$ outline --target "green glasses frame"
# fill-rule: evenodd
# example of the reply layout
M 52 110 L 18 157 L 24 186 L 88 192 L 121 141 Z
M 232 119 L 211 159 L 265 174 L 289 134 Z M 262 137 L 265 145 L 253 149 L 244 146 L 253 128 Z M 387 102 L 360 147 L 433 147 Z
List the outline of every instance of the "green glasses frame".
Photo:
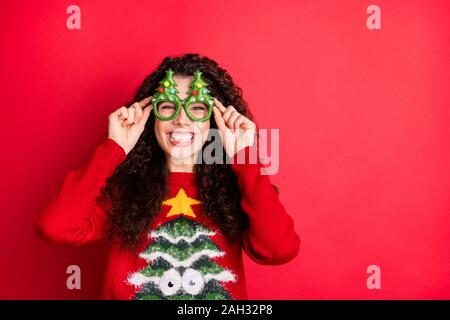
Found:
M 184 101 L 176 94 L 180 92 L 176 88 L 176 83 L 173 79 L 173 69 L 167 69 L 165 78 L 159 82 L 160 86 L 156 89 L 156 93 L 153 95 L 152 102 L 154 116 L 158 119 L 164 121 L 174 120 L 180 114 L 182 106 L 185 111 L 189 119 L 193 121 L 203 122 L 210 119 L 215 102 L 213 97 L 210 94 L 207 83 L 202 80 L 201 75 L 203 73 L 198 70 L 194 71 L 194 80 L 191 85 L 188 97 Z M 206 116 L 202 118 L 195 117 L 190 111 L 189 106 L 194 103 L 204 103 L 208 108 L 208 112 Z M 166 102 L 173 103 L 176 109 L 175 113 L 167 117 L 160 115 L 157 109 L 159 103 Z

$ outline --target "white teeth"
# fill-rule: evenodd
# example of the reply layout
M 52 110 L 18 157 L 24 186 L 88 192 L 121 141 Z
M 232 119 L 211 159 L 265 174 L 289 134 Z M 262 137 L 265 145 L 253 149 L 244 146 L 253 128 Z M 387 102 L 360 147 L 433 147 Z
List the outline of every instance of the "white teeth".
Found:
M 193 138 L 193 134 L 191 133 L 186 133 L 172 132 L 170 136 L 171 140 L 173 140 L 179 142 L 185 142 L 189 141 Z

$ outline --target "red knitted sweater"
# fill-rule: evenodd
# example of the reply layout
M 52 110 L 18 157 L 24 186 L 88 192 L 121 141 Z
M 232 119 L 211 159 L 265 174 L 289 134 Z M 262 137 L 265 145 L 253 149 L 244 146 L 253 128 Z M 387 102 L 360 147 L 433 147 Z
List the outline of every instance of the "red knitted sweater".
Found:
M 105 275 L 103 298 L 110 299 L 247 299 L 246 283 L 242 259 L 242 248 L 253 261 L 262 264 L 283 264 L 294 258 L 299 251 L 300 239 L 294 229 L 293 220 L 286 212 L 267 175 L 260 175 L 261 164 L 237 164 L 235 160 L 230 166 L 237 177 L 242 196 L 241 203 L 243 209 L 249 218 L 250 225 L 243 235 L 241 241 L 229 242 L 214 223 L 204 215 L 193 173 L 170 172 L 168 180 L 169 193 L 163 203 L 161 212 L 151 223 L 142 238 L 141 245 L 134 251 L 120 249 L 113 241 L 110 246 L 110 254 Z M 106 237 L 105 227 L 107 219 L 105 211 L 96 201 L 101 189 L 120 163 L 127 157 L 124 151 L 114 140 L 107 138 L 99 145 L 91 158 L 83 168 L 72 171 L 67 175 L 62 185 L 35 219 L 35 227 L 40 237 L 48 242 L 79 245 Z M 249 146 L 239 152 L 249 153 Z

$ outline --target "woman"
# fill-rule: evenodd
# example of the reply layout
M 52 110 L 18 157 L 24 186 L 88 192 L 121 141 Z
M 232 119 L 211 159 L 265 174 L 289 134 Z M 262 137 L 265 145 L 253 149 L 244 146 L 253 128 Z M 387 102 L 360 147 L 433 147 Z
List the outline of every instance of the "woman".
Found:
M 299 251 L 300 240 L 294 229 L 293 221 L 280 202 L 275 188 L 266 175 L 260 175 L 261 163 L 239 163 L 240 155 L 249 156 L 251 148 L 256 148 L 254 137 L 256 127 L 239 88 L 235 86 L 230 76 L 213 60 L 194 54 L 188 54 L 178 57 L 166 57 L 159 67 L 145 79 L 130 107 L 121 107 L 109 115 L 108 137 L 98 146 L 89 162 L 83 168 L 68 173 L 62 186 L 35 219 L 35 227 L 40 237 L 49 242 L 79 245 L 102 238 L 110 239 L 111 249 L 105 276 L 103 297 L 109 299 L 247 299 L 245 280 L 241 254 L 243 249 L 252 260 L 260 264 L 283 264 L 293 259 Z M 198 161 L 208 150 L 215 161 Z

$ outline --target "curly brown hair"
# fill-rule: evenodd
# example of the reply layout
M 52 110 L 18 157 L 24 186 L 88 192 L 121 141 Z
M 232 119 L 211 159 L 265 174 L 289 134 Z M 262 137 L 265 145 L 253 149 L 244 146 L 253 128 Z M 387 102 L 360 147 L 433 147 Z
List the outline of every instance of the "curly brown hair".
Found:
M 166 161 L 166 156 L 156 140 L 154 129 L 155 119 L 152 112 L 144 130 L 135 146 L 120 165 L 116 169 L 113 175 L 107 179 L 106 184 L 97 200 L 102 204 L 108 204 L 106 211 L 109 218 L 107 232 L 109 241 L 117 240 L 122 248 L 133 250 L 139 245 L 142 234 L 152 221 L 161 212 L 161 204 L 168 192 L 167 187 L 168 169 Z M 195 180 L 199 190 L 200 199 L 203 203 L 205 213 L 215 221 L 226 238 L 232 242 L 240 238 L 243 232 L 248 226 L 248 218 L 241 206 L 241 195 L 237 179 L 227 162 L 226 153 L 222 152 L 224 157 L 221 163 L 208 164 L 202 163 L 194 165 Z M 177 57 L 166 57 L 154 72 L 147 76 L 138 90 L 134 98 L 129 104 L 135 101 L 139 101 L 153 94 L 159 85 L 159 81 L 163 78 L 167 69 L 171 68 L 175 74 L 183 76 L 191 76 L 195 70 L 200 70 L 204 81 L 208 84 L 212 94 L 226 106 L 233 105 L 238 112 L 250 119 L 253 118 L 242 96 L 242 90 L 235 85 L 230 75 L 213 60 L 199 54 L 190 53 Z M 214 117 L 210 117 L 210 128 L 217 128 Z M 208 138 L 199 153 L 212 142 Z

